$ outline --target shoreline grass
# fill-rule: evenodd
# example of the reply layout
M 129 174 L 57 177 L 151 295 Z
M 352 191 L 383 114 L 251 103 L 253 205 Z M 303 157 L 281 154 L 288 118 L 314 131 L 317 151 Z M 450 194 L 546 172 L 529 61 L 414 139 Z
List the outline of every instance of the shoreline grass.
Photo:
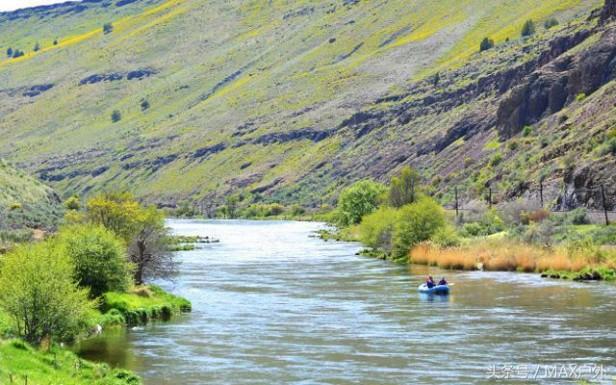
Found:
M 103 316 L 103 323 L 110 325 L 125 324 L 129 326 L 143 325 L 155 320 L 159 320 L 166 321 L 180 314 L 189 312 L 193 309 L 190 301 L 181 297 L 166 292 L 158 286 L 152 285 L 147 286 L 138 286 L 126 293 L 110 292 L 104 294 L 102 298 L 101 309 Z
M 520 242 L 497 239 L 475 240 L 468 244 L 456 247 L 441 247 L 430 242 L 424 242 L 414 247 L 409 254 L 409 262 L 415 264 L 434 266 L 445 269 L 458 270 L 514 271 L 541 274 L 545 277 L 579 280 L 616 280 L 616 250 L 580 245 L 576 248 L 560 246 L 550 248 L 531 245 Z

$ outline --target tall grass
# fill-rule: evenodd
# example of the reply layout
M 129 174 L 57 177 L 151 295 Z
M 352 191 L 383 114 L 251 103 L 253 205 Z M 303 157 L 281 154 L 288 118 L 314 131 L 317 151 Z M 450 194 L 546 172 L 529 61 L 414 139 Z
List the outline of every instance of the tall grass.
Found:
M 411 250 L 409 257 L 411 263 L 435 266 L 446 269 L 469 270 L 507 271 L 536 272 L 558 271 L 576 273 L 586 269 L 601 268 L 616 269 L 616 251 L 598 248 L 591 245 L 581 246 L 572 245 L 553 248 L 544 248 L 518 242 L 501 240 L 485 240 L 458 247 L 444 248 L 429 242 L 425 242 L 418 245 Z

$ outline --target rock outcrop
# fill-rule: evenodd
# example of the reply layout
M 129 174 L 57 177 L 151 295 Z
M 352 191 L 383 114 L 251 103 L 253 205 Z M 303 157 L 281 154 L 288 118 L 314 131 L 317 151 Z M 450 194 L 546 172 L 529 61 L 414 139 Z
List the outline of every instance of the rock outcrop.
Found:
M 603 33 L 597 43 L 582 51 L 572 55 L 566 54 L 558 57 L 527 77 L 524 83 L 514 88 L 500 103 L 497 115 L 497 128 L 502 139 L 507 139 L 515 135 L 526 125 L 534 124 L 544 117 L 558 112 L 577 98 L 589 95 L 608 82 L 616 78 L 616 28 L 610 28 Z

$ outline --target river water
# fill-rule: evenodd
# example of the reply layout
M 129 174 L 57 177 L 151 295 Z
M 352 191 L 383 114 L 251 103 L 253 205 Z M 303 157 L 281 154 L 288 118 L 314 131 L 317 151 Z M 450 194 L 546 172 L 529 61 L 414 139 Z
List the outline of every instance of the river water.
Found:
M 133 370 L 143 377 L 146 385 L 173 384 L 248 384 L 252 385 L 299 384 L 377 384 L 381 385 L 414 384 L 486 384 L 490 383 L 537 384 L 576 383 L 563 377 L 596 378 L 595 383 L 611 384 L 616 371 L 616 288 L 608 284 L 590 284 L 545 280 L 535 275 L 510 273 L 446 272 L 449 281 L 456 283 L 448 297 L 428 297 L 415 292 L 426 273 L 443 274 L 434 268 L 398 266 L 389 262 L 354 255 L 361 248 L 356 244 L 320 240 L 309 236 L 322 225 L 316 223 L 244 221 L 178 221 L 169 222 L 174 232 L 183 235 L 210 235 L 222 241 L 202 249 L 178 253 L 182 270 L 175 282 L 162 284 L 168 289 L 193 301 L 193 312 L 168 323 L 156 323 L 146 327 L 108 333 L 82 344 L 80 355 Z

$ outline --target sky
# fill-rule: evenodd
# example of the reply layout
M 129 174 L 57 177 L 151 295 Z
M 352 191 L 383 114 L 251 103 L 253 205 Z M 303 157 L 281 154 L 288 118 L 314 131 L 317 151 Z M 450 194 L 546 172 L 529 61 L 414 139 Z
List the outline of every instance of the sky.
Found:
M 50 4 L 64 2 L 68 0 L 0 0 L 0 11 L 8 11 L 17 9 Z

